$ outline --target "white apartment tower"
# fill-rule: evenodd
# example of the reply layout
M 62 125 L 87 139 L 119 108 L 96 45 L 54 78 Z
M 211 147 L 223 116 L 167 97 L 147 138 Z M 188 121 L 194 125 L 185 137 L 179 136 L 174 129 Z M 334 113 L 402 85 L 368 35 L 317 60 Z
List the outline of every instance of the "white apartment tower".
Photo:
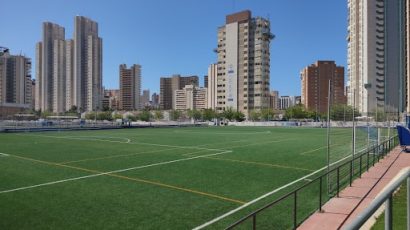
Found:
M 102 40 L 98 35 L 98 24 L 94 21 L 88 18 L 81 16 L 75 16 L 74 43 L 73 51 L 74 55 L 73 68 L 74 72 L 73 89 L 73 102 L 81 111 L 90 111 L 102 109 L 101 101 L 103 93 L 102 82 Z
M 250 10 L 237 13 L 226 16 L 226 24 L 218 28 L 218 47 L 216 50 L 218 54 L 217 85 L 217 101 L 216 110 L 222 111 L 229 107 L 241 111 L 246 115 L 251 111 L 269 107 L 270 61 L 270 41 L 274 37 L 270 30 L 270 21 L 260 17 L 252 18 Z
M 402 51 L 400 40 L 401 22 L 402 20 L 400 12 L 403 1 L 383 0 L 348 0 L 348 35 L 347 39 L 348 43 L 348 90 L 347 94 L 348 104 L 356 107 L 363 114 L 373 113 L 377 110 L 394 111 L 403 110 L 404 106 L 403 86 L 401 69 L 402 67 L 400 54 Z

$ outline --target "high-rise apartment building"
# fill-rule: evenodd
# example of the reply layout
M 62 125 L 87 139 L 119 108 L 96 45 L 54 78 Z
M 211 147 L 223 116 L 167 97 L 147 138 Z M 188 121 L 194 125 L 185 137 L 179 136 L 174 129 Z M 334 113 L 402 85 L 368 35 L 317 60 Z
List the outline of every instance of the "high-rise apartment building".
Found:
M 301 77 L 301 100 L 303 105 L 309 110 L 314 111 L 317 113 L 326 113 L 328 106 L 328 94 L 330 89 L 331 99 L 331 105 L 346 104 L 346 101 L 344 93 L 344 67 L 336 65 L 334 61 L 318 61 L 311 65 L 304 68 L 300 73 Z M 329 90 L 329 80 L 331 85 Z
M 354 105 L 362 114 L 372 113 L 377 110 L 394 111 L 402 111 L 404 107 L 403 61 L 402 60 L 403 46 L 404 42 L 400 40 L 404 26 L 405 18 L 403 12 L 405 1 L 371 0 L 348 0 L 348 65 L 347 69 L 348 75 L 348 105 Z
M 0 105 L 14 104 L 14 106 L 31 107 L 32 99 L 32 91 L 31 68 L 31 59 L 21 55 L 10 55 L 8 48 L 0 48 Z
M 157 93 L 153 93 L 151 97 L 151 106 L 154 108 L 158 108 L 159 106 L 159 95 Z
M 208 75 L 207 80 L 208 78 L 207 91 L 207 107 L 211 109 L 215 110 L 217 105 L 217 85 L 218 69 L 218 65 L 216 64 L 211 64 L 208 68 Z
M 150 91 L 151 90 L 147 89 L 142 91 L 141 100 L 141 107 L 139 108 L 144 108 L 146 106 L 150 106 Z
M 174 108 L 174 103 L 173 105 L 174 99 L 173 100 L 174 95 L 174 91 L 177 90 L 183 89 L 186 85 L 193 85 L 198 87 L 199 82 L 198 77 L 199 76 L 193 76 L 181 77 L 181 75 L 174 75 L 171 77 L 161 77 L 160 80 L 160 109 L 165 110 L 169 110 Z
M 279 104 L 279 91 L 271 91 L 270 94 L 270 108 L 274 110 L 278 110 L 280 109 Z
M 121 64 L 119 68 L 120 93 L 120 110 L 139 110 L 141 103 L 141 66 L 136 64 L 132 65 L 129 69 L 125 64 Z
M 62 94 L 57 95 L 57 91 L 59 87 L 55 85 L 61 83 L 65 75 L 62 70 L 64 63 L 64 59 L 63 44 L 65 40 L 65 29 L 59 25 L 49 22 L 43 22 L 42 41 L 37 43 L 36 48 L 36 101 L 35 109 L 43 111 L 55 111 L 59 109 L 55 108 L 56 101 L 64 101 L 64 99 L 56 98 Z M 64 88 L 64 85 L 60 86 Z
M 80 112 L 102 109 L 101 105 L 103 92 L 102 85 L 102 39 L 98 37 L 98 24 L 90 19 L 80 16 L 76 16 L 75 20 L 74 39 L 65 40 L 65 29 L 59 25 L 49 22 L 43 22 L 43 32 L 42 41 L 36 44 L 36 103 L 35 110 L 49 111 L 59 113 L 69 110 L 75 105 Z
M 74 45 L 73 49 L 74 55 L 74 60 L 73 65 L 74 75 L 73 100 L 76 106 L 82 110 L 87 111 L 98 110 L 102 108 L 101 103 L 103 90 L 102 85 L 102 40 L 98 34 L 98 26 L 97 22 L 82 16 L 75 16 L 74 41 Z
M 195 110 L 205 109 L 207 106 L 207 89 L 205 88 L 200 88 L 193 85 L 186 85 L 183 89 L 174 91 L 174 98 L 173 96 L 174 104 L 173 102 L 174 108 L 172 109 L 179 110 L 187 110 L 192 109 L 190 110 L 197 109 Z
M 301 96 L 280 96 L 279 99 L 279 109 L 281 110 L 285 110 L 290 107 L 297 105 L 301 103 Z
M 251 110 L 257 110 L 269 107 L 270 69 L 270 41 L 274 37 L 270 30 L 270 24 L 269 20 L 261 17 L 252 18 L 250 10 L 237 13 L 226 16 L 226 24 L 218 28 L 218 46 L 216 50 L 218 54 L 217 101 L 217 110 L 222 111 L 229 107 L 242 112 L 248 115 Z

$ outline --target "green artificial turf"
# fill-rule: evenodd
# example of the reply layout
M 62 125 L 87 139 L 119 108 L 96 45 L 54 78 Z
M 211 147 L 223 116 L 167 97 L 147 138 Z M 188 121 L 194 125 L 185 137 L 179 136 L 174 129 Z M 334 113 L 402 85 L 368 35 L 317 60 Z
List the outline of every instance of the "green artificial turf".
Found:
M 0 229 L 190 229 L 213 219 L 258 197 L 326 166 L 326 129 L 316 128 L 211 127 L 196 128 L 155 128 L 85 131 L 40 132 L 13 134 L 0 134 L 0 152 L 10 156 L 0 155 Z M 263 229 L 278 228 L 291 228 L 293 223 L 292 209 L 294 200 L 292 196 L 258 216 L 258 227 Z M 333 128 L 331 132 L 331 163 L 351 155 L 351 128 Z M 301 190 L 297 198 L 298 210 L 298 224 L 319 207 L 319 182 Z M 288 187 L 208 227 L 207 229 L 222 229 L 244 216 L 308 181 L 307 179 Z M 367 134 L 358 131 L 356 148 L 360 150 L 367 146 Z M 326 190 L 327 185 L 323 183 L 322 190 Z M 322 195 L 324 201 L 328 195 Z

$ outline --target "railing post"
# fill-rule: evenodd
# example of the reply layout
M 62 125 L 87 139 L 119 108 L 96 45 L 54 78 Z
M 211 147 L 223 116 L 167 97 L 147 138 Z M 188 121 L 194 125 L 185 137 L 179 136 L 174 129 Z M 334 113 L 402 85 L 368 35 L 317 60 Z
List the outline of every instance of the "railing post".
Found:
M 369 155 L 370 149 L 368 149 L 367 152 L 367 162 L 366 171 L 370 170 L 369 169 Z
M 353 161 L 351 161 L 350 166 L 350 176 L 349 181 L 350 179 L 349 183 L 350 181 L 350 186 L 352 186 L 352 185 L 353 171 L 352 173 L 353 166 L 352 168 Z
M 321 176 L 320 179 L 319 186 L 320 184 L 319 193 L 319 212 L 322 212 L 322 180 L 323 176 Z
M 360 155 L 359 164 L 359 178 L 361 178 L 362 170 L 362 155 Z
M 410 177 L 407 177 L 407 230 L 409 230 L 410 228 Z
M 297 227 L 297 189 L 294 193 L 294 211 L 293 209 L 294 213 L 294 221 L 293 219 L 294 225 L 294 229 L 298 228 Z
M 392 230 L 392 194 L 390 194 L 389 198 L 386 200 L 385 205 L 385 230 Z
M 254 230 L 256 230 L 256 215 L 255 213 L 252 217 L 253 229 Z
M 340 189 L 339 180 L 339 173 L 340 169 L 339 171 L 340 167 L 338 167 L 337 170 L 337 197 L 339 197 L 339 187 Z

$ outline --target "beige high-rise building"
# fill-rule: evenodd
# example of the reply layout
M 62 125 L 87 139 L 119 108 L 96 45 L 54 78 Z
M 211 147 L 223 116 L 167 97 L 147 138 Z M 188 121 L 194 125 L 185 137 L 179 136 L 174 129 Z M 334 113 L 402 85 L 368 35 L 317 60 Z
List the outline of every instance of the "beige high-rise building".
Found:
M 217 47 L 218 59 L 217 96 L 217 110 L 222 111 L 229 107 L 241 111 L 247 115 L 253 110 L 258 110 L 269 107 L 270 69 L 270 42 L 274 37 L 270 30 L 270 24 L 269 20 L 260 17 L 252 18 L 250 10 L 237 13 L 226 16 L 226 24 L 218 28 L 218 49 Z
M 217 64 L 211 64 L 208 68 L 208 75 L 207 94 L 207 108 L 209 108 L 214 110 L 216 109 L 217 101 L 217 84 L 218 68 Z
M 199 83 L 198 76 L 195 76 L 181 77 L 181 75 L 174 75 L 171 77 L 161 77 L 160 80 L 160 109 L 165 110 L 169 110 L 174 108 L 174 91 L 177 90 L 183 89 L 186 85 L 191 85 L 198 86 Z
M 54 104 L 57 89 L 55 84 L 55 80 L 61 83 L 61 78 L 65 75 L 61 69 L 64 61 L 63 57 L 65 52 L 63 52 L 63 45 L 65 37 L 65 32 L 64 28 L 56 24 L 49 22 L 43 22 L 42 41 L 36 44 L 36 101 L 35 109 L 43 111 L 55 111 L 54 107 L 55 103 Z
M 183 89 L 174 91 L 173 101 L 173 109 L 178 110 L 187 110 L 192 109 L 199 110 L 207 108 L 207 89 L 205 88 L 200 88 L 196 86 L 192 85 L 186 85 Z
M 404 8 L 404 1 L 374 0 L 348 0 L 348 64 L 347 68 L 348 82 L 348 94 L 347 99 L 349 105 L 355 105 L 358 110 L 364 115 L 373 113 L 377 110 L 383 110 L 387 112 L 395 112 L 404 110 L 404 97 L 403 75 L 402 71 L 403 67 L 401 54 L 403 49 L 403 45 L 401 40 L 402 34 L 402 27 L 405 16 L 401 13 Z
M 132 110 L 139 110 L 141 103 L 141 66 L 136 64 L 132 65 L 129 69 L 125 64 L 121 64 L 119 68 L 120 93 L 120 109 L 129 111 Z
M 90 111 L 102 109 L 102 98 L 103 94 L 102 79 L 102 40 L 98 34 L 98 23 L 88 18 L 81 16 L 75 16 L 74 43 L 73 51 L 74 55 L 73 66 L 74 73 L 73 88 L 73 104 L 83 111 Z
M 9 105 L 13 104 L 14 106 L 31 107 L 32 99 L 32 91 L 31 68 L 31 60 L 25 56 L 19 55 L 11 55 L 7 48 L 0 49 L 0 105 Z

